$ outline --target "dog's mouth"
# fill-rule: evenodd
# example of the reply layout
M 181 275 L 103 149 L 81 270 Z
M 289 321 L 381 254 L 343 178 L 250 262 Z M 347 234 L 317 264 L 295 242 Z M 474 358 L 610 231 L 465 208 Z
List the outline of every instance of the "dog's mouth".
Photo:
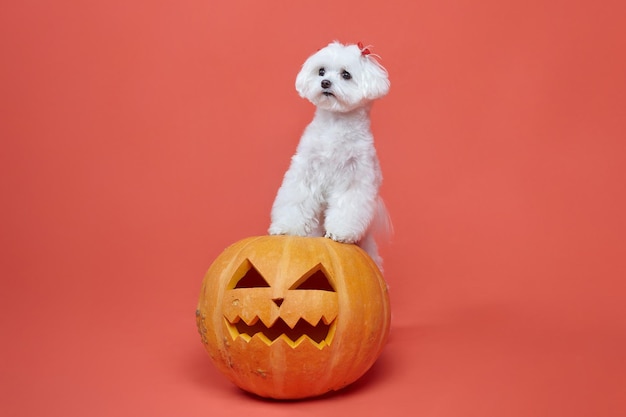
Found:
M 322 94 L 327 97 L 334 97 L 336 96 L 332 93 L 327 91 L 323 91 Z

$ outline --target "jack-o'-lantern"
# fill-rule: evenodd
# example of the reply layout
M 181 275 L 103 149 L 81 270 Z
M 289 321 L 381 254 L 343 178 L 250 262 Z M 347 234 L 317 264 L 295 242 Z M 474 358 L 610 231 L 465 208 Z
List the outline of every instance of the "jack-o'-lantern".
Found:
M 218 369 L 240 388 L 264 397 L 294 399 L 319 395 L 342 388 L 358 379 L 371 367 L 381 352 L 389 332 L 390 310 L 386 284 L 374 261 L 356 245 L 338 243 L 326 238 L 283 236 L 263 236 L 244 239 L 230 246 L 213 262 L 204 279 L 196 313 L 197 325 L 205 347 Z

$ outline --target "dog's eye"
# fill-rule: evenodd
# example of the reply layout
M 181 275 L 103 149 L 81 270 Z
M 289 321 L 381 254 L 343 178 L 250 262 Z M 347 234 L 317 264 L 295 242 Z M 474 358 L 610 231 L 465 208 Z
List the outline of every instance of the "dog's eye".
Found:
M 324 76 L 325 74 L 325 67 L 324 69 L 323 67 L 319 69 L 319 73 L 318 71 L 319 76 Z
M 341 75 L 343 79 L 348 80 L 352 78 L 352 76 L 349 72 L 344 70 Z

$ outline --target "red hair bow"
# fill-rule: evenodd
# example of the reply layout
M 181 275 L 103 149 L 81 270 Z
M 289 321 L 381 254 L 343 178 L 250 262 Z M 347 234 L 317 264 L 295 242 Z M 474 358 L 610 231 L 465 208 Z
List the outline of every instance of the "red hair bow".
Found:
M 361 51 L 361 55 L 364 56 L 371 54 L 370 50 L 367 48 L 365 48 L 361 42 L 358 42 L 357 45 L 358 47 Z

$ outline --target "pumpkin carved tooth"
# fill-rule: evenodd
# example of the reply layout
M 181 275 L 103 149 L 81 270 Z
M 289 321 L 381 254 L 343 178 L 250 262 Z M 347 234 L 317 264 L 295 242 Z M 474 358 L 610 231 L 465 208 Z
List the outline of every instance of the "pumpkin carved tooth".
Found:
M 318 345 L 325 341 L 325 345 L 330 345 L 332 336 L 335 332 L 330 330 L 334 325 L 334 321 L 326 322 L 325 318 L 320 320 L 317 324 L 313 325 L 304 320 L 299 320 L 292 329 L 281 317 L 269 327 L 264 324 L 261 320 L 253 320 L 253 322 L 247 323 L 243 320 L 230 321 L 225 317 L 226 323 L 233 340 L 240 336 L 248 341 L 257 334 L 264 336 L 264 340 L 269 345 L 279 338 L 285 336 L 288 340 L 290 345 L 295 347 L 300 343 L 303 336 L 318 344 Z

